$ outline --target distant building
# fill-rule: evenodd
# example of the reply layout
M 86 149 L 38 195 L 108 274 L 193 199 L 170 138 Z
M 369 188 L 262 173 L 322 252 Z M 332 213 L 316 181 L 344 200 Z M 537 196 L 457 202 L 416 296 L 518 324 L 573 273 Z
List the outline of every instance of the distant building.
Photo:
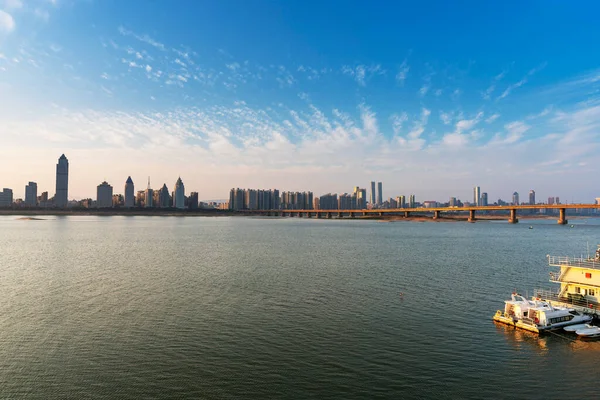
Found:
M 323 195 L 322 194 L 319 198 L 319 209 L 322 210 L 334 210 L 338 209 L 338 201 L 337 194 L 333 194 L 330 193 Z
M 371 205 L 375 205 L 376 203 L 376 190 L 375 181 L 372 181 L 371 184 L 371 200 L 370 198 Z M 356 193 L 356 190 L 355 191 Z
M 105 181 L 97 186 L 97 199 L 96 204 L 97 208 L 111 208 L 113 203 L 113 187 Z
M 396 197 L 396 201 L 398 205 L 398 208 L 406 208 L 406 200 L 404 195 L 401 195 Z
M 485 192 L 481 194 L 480 205 L 481 206 L 488 206 L 488 194 Z
M 382 205 L 383 201 L 382 186 L 382 182 L 378 182 L 378 190 L 377 203 L 378 205 Z
M 46 191 L 47 192 L 42 192 L 42 193 L 38 198 L 38 205 L 41 207 L 47 207 L 48 205 L 48 192 Z
M 185 207 L 185 188 L 180 176 L 176 182 L 175 187 L 173 193 L 173 207 L 180 209 L 186 208 Z
M 144 199 L 145 203 L 144 202 L 144 207 L 149 208 L 151 208 L 155 207 L 154 200 L 154 193 L 153 189 L 148 187 L 145 191 L 144 195 Z
M 481 190 L 479 186 L 475 186 L 474 189 L 474 198 L 473 196 L 474 202 L 473 200 L 474 205 L 478 206 L 481 205 L 481 194 L 480 190 Z
M 124 189 L 124 206 L 128 208 L 131 208 L 135 206 L 135 197 L 134 184 L 130 175 L 126 181 Z
M 63 153 L 57 162 L 56 169 L 56 192 L 54 198 L 54 205 L 57 207 L 63 208 L 67 207 L 68 203 L 68 180 L 69 164 L 66 157 Z
M 366 209 L 367 207 L 367 193 L 366 189 L 362 189 L 357 186 L 354 189 L 353 194 L 356 198 L 356 209 Z M 372 182 L 372 186 L 373 192 L 374 194 L 374 182 Z M 374 200 L 374 196 L 373 194 L 373 199 L 371 200 Z
M 112 201 L 113 208 L 114 207 L 120 207 L 124 206 L 124 196 L 120 194 L 113 194 Z
M 518 192 L 514 192 L 513 194 L 512 201 L 512 205 L 518 205 L 520 204 L 519 199 L 519 194 Z
M 25 191 L 25 205 L 33 207 L 37 206 L 37 183 L 33 182 L 29 182 L 27 186 L 26 184 Z
M 416 205 L 415 196 L 414 194 L 411 194 L 409 198 L 409 208 L 415 208 Z
M 398 208 L 398 204 L 396 200 L 392 198 L 391 197 L 388 201 L 389 208 L 393 209 Z
M 191 209 L 198 209 L 199 205 L 199 197 L 198 192 L 191 192 L 188 199 L 188 208 Z
M 0 207 L 11 207 L 13 203 L 13 193 L 12 189 L 7 188 L 3 188 L 2 192 L 0 192 Z
M 162 208 L 169 208 L 171 203 L 171 201 L 169 191 L 165 183 L 163 186 L 158 192 L 158 202 L 155 206 Z
M 438 205 L 437 201 L 424 201 L 423 203 L 423 207 L 426 208 L 434 208 L 438 206 Z
M 553 197 L 549 197 L 548 200 L 547 204 L 550 205 L 556 204 L 555 203 L 555 198 Z
M 555 197 L 555 204 L 561 204 L 560 201 L 559 197 L 557 197 L 559 196 Z
M 340 194 L 338 198 L 338 209 L 344 210 L 348 210 L 355 209 L 356 207 L 356 197 L 347 193 L 343 193 L 345 194 Z
M 146 203 L 146 196 L 145 198 L 146 193 L 145 190 L 138 190 L 136 194 L 135 203 L 136 207 L 144 207 Z
M 534 190 L 530 190 L 529 195 L 529 204 L 531 205 L 535 205 L 536 203 L 535 196 L 535 192 Z
M 455 197 L 450 197 L 449 202 L 449 206 L 451 207 L 455 207 L 457 206 L 457 202 Z

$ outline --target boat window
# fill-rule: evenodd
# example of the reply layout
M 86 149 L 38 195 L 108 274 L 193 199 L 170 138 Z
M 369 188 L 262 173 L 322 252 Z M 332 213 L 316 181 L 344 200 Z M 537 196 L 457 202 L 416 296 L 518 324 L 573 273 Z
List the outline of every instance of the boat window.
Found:
M 577 293 L 581 293 L 581 288 L 579 287 L 575 287 L 575 292 Z
M 589 288 L 588 293 L 590 296 L 594 296 L 595 294 L 595 293 L 594 289 L 590 289 Z
M 574 310 L 570 310 L 569 313 L 576 316 L 580 314 L 578 312 Z

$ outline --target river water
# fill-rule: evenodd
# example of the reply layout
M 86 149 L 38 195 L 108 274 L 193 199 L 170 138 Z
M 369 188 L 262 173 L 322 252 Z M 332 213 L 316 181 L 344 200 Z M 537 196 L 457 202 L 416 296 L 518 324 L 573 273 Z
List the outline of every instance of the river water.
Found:
M 574 341 L 557 336 L 541 337 L 496 325 L 490 318 L 515 288 L 531 296 L 533 288 L 555 288 L 549 281 L 545 255 L 579 255 L 600 243 L 600 222 L 593 219 L 572 220 L 574 227 L 557 225 L 555 220 L 542 221 L 457 223 L 390 222 L 288 218 L 99 217 L 93 216 L 64 217 L 48 216 L 41 220 L 21 220 L 13 216 L 0 216 L 0 398 L 121 398 L 302 399 L 537 398 L 596 397 L 600 367 L 600 342 Z

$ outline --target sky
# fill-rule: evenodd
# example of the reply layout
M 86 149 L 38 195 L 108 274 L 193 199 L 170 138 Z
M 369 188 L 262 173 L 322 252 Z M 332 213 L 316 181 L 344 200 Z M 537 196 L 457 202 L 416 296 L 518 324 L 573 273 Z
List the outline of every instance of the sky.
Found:
M 370 181 L 383 181 L 383 198 L 415 194 L 418 201 L 431 200 L 447 201 L 450 196 L 471 202 L 475 184 L 493 200 L 510 200 L 515 190 L 525 199 L 532 188 L 540 201 L 556 195 L 564 202 L 591 202 L 600 195 L 598 183 L 600 144 L 600 43 L 599 2 L 531 1 L 459 1 L 383 2 L 323 1 L 0 0 L 0 187 L 13 188 L 15 198 L 24 196 L 26 182 L 37 181 L 39 190 L 54 195 L 56 160 L 64 153 L 70 161 L 69 198 L 95 198 L 96 186 L 106 179 L 120 194 L 129 175 L 139 190 L 146 188 L 149 176 L 153 187 L 173 186 L 180 175 L 188 192 L 197 191 L 201 199 L 226 199 L 230 188 L 277 188 L 284 191 L 312 191 L 316 194 L 351 192 L 354 186 L 370 188 Z

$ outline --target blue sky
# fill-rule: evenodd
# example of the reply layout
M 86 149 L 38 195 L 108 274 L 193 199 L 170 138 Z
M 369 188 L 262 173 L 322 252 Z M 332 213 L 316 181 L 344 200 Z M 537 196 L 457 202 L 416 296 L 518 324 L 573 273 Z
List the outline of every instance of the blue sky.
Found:
M 94 197 L 96 185 L 106 178 L 120 193 L 128 174 L 142 190 L 149 175 L 156 188 L 166 182 L 170 188 L 180 174 L 188 191 L 198 191 L 203 199 L 225 198 L 230 186 L 342 193 L 375 180 L 384 182 L 384 197 L 415 193 L 418 200 L 446 200 L 451 195 L 468 201 L 476 184 L 494 200 L 535 189 L 540 199 L 559 195 L 563 201 L 590 202 L 600 194 L 596 186 L 600 145 L 600 27 L 596 17 L 600 9 L 598 2 L 571 3 L 558 1 L 504 2 L 402 2 L 224 1 L 0 0 L 0 169 L 0 187 L 12 187 L 19 197 L 30 179 L 53 195 L 55 160 L 64 152 L 71 162 L 71 198 Z

